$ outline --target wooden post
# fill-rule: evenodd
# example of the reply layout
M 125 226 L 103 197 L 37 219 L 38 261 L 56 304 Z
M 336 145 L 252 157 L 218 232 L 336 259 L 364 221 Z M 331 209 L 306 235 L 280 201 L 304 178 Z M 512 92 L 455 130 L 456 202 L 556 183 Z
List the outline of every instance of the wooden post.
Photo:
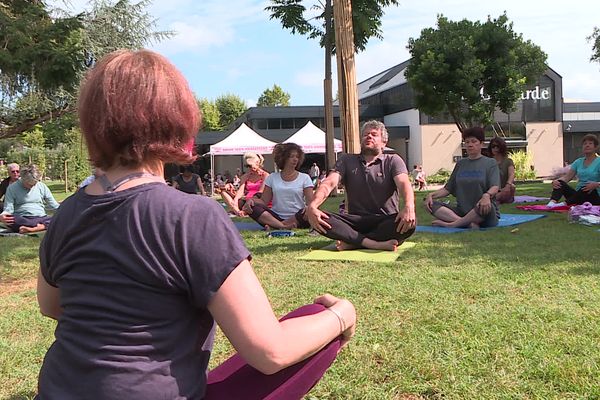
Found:
M 332 52 L 332 35 L 335 34 L 331 31 L 332 23 L 332 9 L 331 0 L 326 0 L 325 13 L 325 68 L 324 91 L 325 128 L 326 136 L 326 171 L 327 173 L 334 168 L 335 162 L 334 137 L 333 108 L 332 83 L 332 68 L 331 64 Z
M 65 159 L 64 164 L 64 169 L 65 187 L 65 193 L 68 193 L 68 161 L 69 160 Z
M 338 80 L 340 112 L 340 122 L 343 134 L 345 152 L 356 154 L 360 152 L 359 128 L 358 99 L 354 57 L 355 51 L 353 34 L 351 0 L 335 0 L 333 4 L 336 45 L 336 54 L 338 69 Z

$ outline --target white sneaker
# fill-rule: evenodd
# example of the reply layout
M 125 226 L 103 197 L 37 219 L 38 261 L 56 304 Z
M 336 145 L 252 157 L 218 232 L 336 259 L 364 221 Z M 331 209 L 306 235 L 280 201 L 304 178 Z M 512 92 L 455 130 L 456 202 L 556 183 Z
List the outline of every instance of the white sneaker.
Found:
M 553 208 L 565 206 L 566 204 L 563 202 L 556 202 L 552 200 L 546 205 L 549 208 Z

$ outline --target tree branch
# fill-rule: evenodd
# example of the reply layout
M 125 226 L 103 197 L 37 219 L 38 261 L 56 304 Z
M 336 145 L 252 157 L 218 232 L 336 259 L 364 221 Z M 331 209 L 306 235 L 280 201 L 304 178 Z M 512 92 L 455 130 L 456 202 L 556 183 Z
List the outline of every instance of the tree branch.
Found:
M 69 104 L 59 107 L 58 107 L 41 115 L 22 121 L 16 125 L 12 126 L 0 127 L 0 139 L 2 139 L 14 137 L 32 128 L 36 125 L 50 120 L 54 118 L 57 118 L 69 112 L 75 111 L 73 107 Z

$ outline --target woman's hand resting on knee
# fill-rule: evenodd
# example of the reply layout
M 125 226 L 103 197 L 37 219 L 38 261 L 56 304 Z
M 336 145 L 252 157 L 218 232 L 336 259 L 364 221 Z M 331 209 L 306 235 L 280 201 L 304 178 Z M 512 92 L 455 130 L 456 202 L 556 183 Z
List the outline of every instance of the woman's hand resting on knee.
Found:
M 356 318 L 356 311 L 352 303 L 345 299 L 341 299 L 329 294 L 325 294 L 314 299 L 314 303 L 324 305 L 330 311 L 338 317 L 340 324 L 340 329 L 343 336 L 342 347 L 346 345 L 355 334 Z

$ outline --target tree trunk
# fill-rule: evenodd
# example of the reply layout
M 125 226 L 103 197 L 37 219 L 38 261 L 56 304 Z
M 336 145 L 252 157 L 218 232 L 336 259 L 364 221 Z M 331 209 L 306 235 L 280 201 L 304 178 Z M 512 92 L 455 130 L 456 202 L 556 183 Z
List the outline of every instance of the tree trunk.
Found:
M 326 138 L 326 172 L 328 172 L 334 168 L 335 161 L 334 138 L 333 108 L 332 89 L 332 72 L 331 65 L 332 43 L 331 37 L 332 11 L 331 0 L 326 0 L 325 15 L 325 22 L 326 26 L 325 31 L 325 68 L 324 91 L 325 126 Z
M 336 51 L 338 70 L 339 103 L 340 105 L 340 122 L 343 134 L 344 144 L 344 152 L 355 154 L 360 153 L 359 126 L 358 101 L 354 56 L 355 52 L 353 34 L 351 0 L 335 0 L 333 4 L 336 45 Z

